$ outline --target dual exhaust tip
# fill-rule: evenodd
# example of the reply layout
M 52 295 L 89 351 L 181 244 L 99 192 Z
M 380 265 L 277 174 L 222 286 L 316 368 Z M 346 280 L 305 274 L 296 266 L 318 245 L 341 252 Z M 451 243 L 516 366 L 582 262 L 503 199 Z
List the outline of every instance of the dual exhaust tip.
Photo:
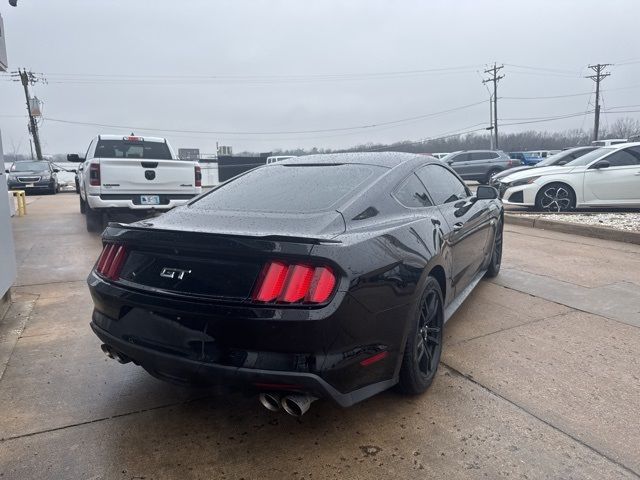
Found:
M 305 414 L 309 409 L 311 405 L 317 398 L 307 394 L 293 394 L 283 395 L 279 393 L 271 392 L 264 392 L 259 395 L 259 402 L 267 409 L 274 412 L 282 409 L 291 416 L 299 417 Z M 101 349 L 108 358 L 113 359 L 122 364 L 126 364 L 132 361 L 130 358 L 106 344 L 102 344 Z
M 309 409 L 311 405 L 317 398 L 307 394 L 293 394 L 283 395 L 273 392 L 264 392 L 259 395 L 259 402 L 266 408 L 271 411 L 279 411 L 281 408 L 288 414 L 295 417 L 299 417 L 305 414 Z
M 117 361 L 122 364 L 126 364 L 132 361 L 131 359 L 125 355 L 117 351 L 110 346 L 105 344 L 101 344 L 101 349 L 108 358 L 113 359 Z

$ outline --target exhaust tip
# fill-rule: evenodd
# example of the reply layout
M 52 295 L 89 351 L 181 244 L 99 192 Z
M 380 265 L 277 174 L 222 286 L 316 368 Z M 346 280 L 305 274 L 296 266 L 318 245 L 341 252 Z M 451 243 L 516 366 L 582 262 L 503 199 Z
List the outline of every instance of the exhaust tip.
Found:
M 132 361 L 131 359 L 125 355 L 115 350 L 110 346 L 105 344 L 101 344 L 101 349 L 105 354 L 108 358 L 113 359 L 122 364 L 126 364 Z
M 260 403 L 267 409 L 274 412 L 280 410 L 281 406 L 281 395 L 276 393 L 266 392 L 268 393 L 260 393 L 259 398 Z
M 105 344 L 101 344 L 101 349 L 106 356 L 111 359 L 115 359 L 114 358 L 111 347 Z
M 283 397 L 281 401 L 282 408 L 290 415 L 296 417 L 300 417 L 308 411 L 311 405 L 318 398 L 305 394 L 294 394 Z

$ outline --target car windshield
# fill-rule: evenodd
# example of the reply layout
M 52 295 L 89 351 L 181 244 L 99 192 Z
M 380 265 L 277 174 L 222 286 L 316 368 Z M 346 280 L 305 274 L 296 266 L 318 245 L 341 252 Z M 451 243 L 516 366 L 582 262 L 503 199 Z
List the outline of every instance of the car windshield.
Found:
M 193 203 L 191 207 L 204 210 L 234 210 L 260 212 L 291 213 L 302 213 L 327 210 L 338 204 L 364 184 L 369 184 L 388 170 L 384 167 L 350 164 L 328 165 L 283 165 L 275 164 L 268 167 L 257 168 L 222 185 Z
M 571 154 L 573 153 L 573 150 L 565 150 L 565 151 L 554 154 L 537 163 L 535 167 L 552 166 L 556 164 L 564 159 L 571 158 Z
M 32 172 L 36 171 L 37 172 L 46 171 L 50 168 L 48 162 L 44 162 L 38 161 L 39 162 L 24 161 L 14 163 L 10 170 L 13 172 Z
M 607 147 L 603 148 L 600 148 L 586 154 L 566 164 L 566 166 L 583 166 L 587 165 L 597 159 L 615 150 L 616 148 Z

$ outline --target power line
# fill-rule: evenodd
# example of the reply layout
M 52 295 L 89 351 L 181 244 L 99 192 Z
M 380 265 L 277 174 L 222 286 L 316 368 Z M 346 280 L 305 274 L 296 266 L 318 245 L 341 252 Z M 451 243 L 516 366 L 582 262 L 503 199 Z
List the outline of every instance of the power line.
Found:
M 576 72 L 569 70 L 563 69 L 559 69 L 544 67 L 537 66 L 521 65 L 512 64 L 508 63 L 504 63 L 504 65 L 516 68 L 532 70 L 539 71 L 546 71 L 554 73 L 563 73 L 567 74 L 576 75 Z
M 120 125 L 90 122 L 84 122 L 47 117 L 46 120 L 53 122 L 71 124 L 92 126 L 110 128 L 121 128 L 133 130 L 158 131 L 177 133 L 205 134 L 210 135 L 273 135 L 300 134 L 321 133 L 362 130 L 415 121 L 433 117 L 469 108 L 478 105 L 485 104 L 486 100 L 474 103 L 437 112 L 396 120 L 356 126 L 337 128 L 288 131 L 213 131 L 191 130 L 136 126 L 130 125 Z
M 593 95 L 593 91 L 587 92 L 572 94 L 567 94 L 548 96 L 501 96 L 500 99 L 503 100 L 530 100 L 549 99 L 564 98 L 590 95 Z M 599 93 L 639 88 L 640 84 L 632 85 L 614 88 L 605 89 L 601 89 Z
M 574 113 L 555 116 L 545 117 L 534 117 L 534 119 L 526 121 L 521 121 L 503 124 L 503 126 L 521 125 L 526 124 L 540 123 L 544 123 L 550 121 L 576 117 L 582 116 L 586 113 L 581 111 Z M 587 112 L 592 114 L 593 110 Z
M 485 125 L 485 123 L 483 122 L 466 127 L 462 129 L 451 131 L 457 133 L 445 133 L 438 136 L 424 138 L 424 139 L 411 142 L 399 142 L 402 146 L 413 145 L 421 144 L 430 141 L 440 140 L 444 139 L 468 134 L 480 131 L 485 131 L 488 129 L 486 127 L 476 128 L 472 128 L 481 125 Z M 380 151 L 387 150 L 393 146 L 393 144 L 389 146 L 375 147 L 367 149 L 366 151 Z

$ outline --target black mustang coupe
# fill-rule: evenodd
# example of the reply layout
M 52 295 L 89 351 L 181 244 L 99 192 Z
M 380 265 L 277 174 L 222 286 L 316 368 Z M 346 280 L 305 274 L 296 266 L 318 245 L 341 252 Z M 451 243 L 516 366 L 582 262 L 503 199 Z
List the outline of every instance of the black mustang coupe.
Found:
M 431 157 L 400 153 L 354 153 L 308 156 L 286 160 L 248 171 L 162 216 L 128 225 L 111 223 L 103 233 L 103 250 L 87 281 L 95 305 L 91 325 L 107 355 L 123 363 L 132 361 L 160 379 L 188 385 L 218 383 L 260 393 L 261 403 L 272 411 L 281 408 L 293 415 L 303 415 L 315 398 L 328 397 L 345 407 L 396 385 L 407 394 L 420 394 L 430 386 L 439 364 L 444 324 L 483 276 L 497 276 L 502 256 L 503 208 L 493 187 L 479 186 L 475 196 L 451 169 Z

